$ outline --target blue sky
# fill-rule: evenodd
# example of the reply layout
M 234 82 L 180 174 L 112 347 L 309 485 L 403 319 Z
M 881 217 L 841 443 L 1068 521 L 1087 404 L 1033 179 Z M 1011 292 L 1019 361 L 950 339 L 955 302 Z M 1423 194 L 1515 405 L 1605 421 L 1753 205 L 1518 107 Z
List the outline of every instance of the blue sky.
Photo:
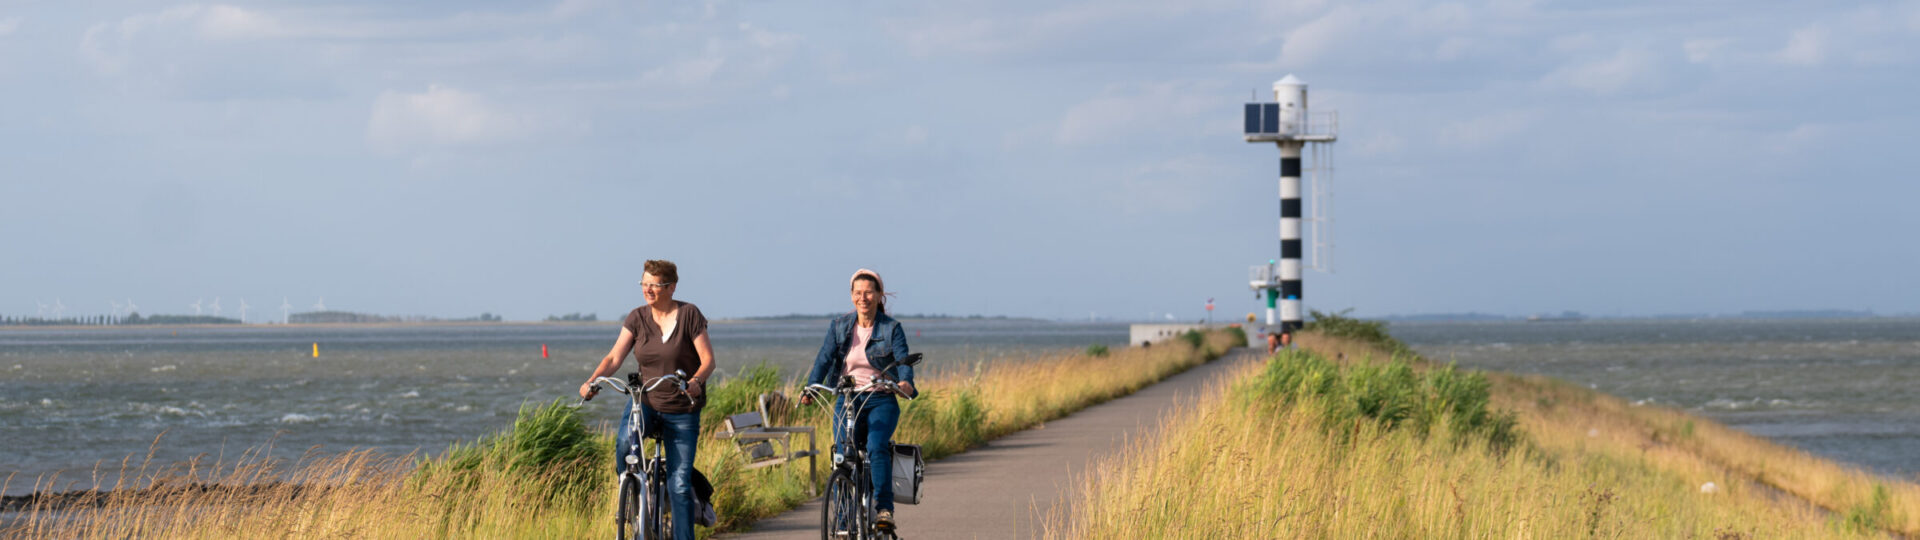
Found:
M 641 302 L 636 281 L 645 258 L 671 258 L 682 266 L 680 295 L 716 317 L 846 310 L 845 278 L 859 266 L 882 271 L 901 311 L 1081 318 L 1201 317 L 1209 296 L 1227 318 L 1260 308 L 1245 284 L 1248 267 L 1276 256 L 1276 150 L 1239 141 L 1239 105 L 1290 72 L 1310 82 L 1313 109 L 1340 113 L 1334 184 L 1334 272 L 1306 275 L 1307 306 L 1369 315 L 1475 311 L 1518 315 L 1570 309 L 1603 315 L 1831 308 L 1920 313 L 1915 213 L 1920 46 L 1920 3 L 1578 2 L 709 2 L 90 2 L 0 1 L 0 299 L 0 314 L 29 315 L 58 299 L 69 315 L 103 313 L 130 298 L 146 313 L 189 313 L 194 300 L 251 303 L 250 320 L 276 316 L 283 296 L 296 307 L 457 317 L 492 311 L 519 320 L 584 310 L 612 318 Z

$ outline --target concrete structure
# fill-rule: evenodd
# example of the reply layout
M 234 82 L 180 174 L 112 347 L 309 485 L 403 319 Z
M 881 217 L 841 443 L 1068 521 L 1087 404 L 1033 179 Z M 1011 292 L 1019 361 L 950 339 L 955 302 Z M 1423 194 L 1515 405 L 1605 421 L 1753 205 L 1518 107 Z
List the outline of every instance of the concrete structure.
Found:
M 1158 342 L 1175 338 L 1191 330 L 1207 331 L 1211 329 L 1222 328 L 1228 326 L 1224 324 L 1179 323 L 1159 324 L 1151 323 L 1147 324 L 1134 324 L 1130 326 L 1129 346 L 1138 346 L 1148 342 Z

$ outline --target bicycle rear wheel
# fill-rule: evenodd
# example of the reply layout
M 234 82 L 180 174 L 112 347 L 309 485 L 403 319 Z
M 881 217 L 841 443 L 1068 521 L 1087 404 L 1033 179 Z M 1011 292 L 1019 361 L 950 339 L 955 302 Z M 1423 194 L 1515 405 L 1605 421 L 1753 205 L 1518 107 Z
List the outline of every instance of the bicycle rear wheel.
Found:
M 836 469 L 827 484 L 823 501 L 822 526 L 822 540 L 858 540 L 863 537 L 863 529 L 860 518 L 861 509 L 858 490 L 851 473 L 845 469 Z
M 620 482 L 620 487 L 617 504 L 616 527 L 616 539 L 621 540 L 630 540 L 639 529 L 641 508 L 640 500 L 641 490 L 636 480 L 630 476 L 622 475 Z

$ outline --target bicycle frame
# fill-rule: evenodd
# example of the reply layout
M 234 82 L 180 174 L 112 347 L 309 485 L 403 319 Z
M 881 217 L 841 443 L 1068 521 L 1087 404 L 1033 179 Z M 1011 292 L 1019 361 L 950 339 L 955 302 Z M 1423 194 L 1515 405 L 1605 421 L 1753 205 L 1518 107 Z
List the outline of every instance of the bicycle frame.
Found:
M 894 538 L 893 532 L 876 529 L 877 501 L 872 486 L 872 467 L 863 443 L 854 437 L 859 411 L 874 397 L 884 392 L 910 399 L 889 376 L 883 374 L 868 384 L 856 388 L 850 376 L 843 377 L 840 385 L 835 389 L 821 385 L 811 385 L 806 390 L 824 397 L 818 401 L 825 402 L 824 395 L 835 395 L 839 405 L 834 412 L 835 439 L 832 458 L 835 471 L 829 478 L 823 510 L 823 538 L 845 537 L 855 539 L 876 538 L 887 539 Z M 842 475 L 849 477 L 857 509 L 852 515 L 834 516 L 836 489 L 834 485 Z
M 667 510 L 666 465 L 662 438 L 648 427 L 642 404 L 645 394 L 664 384 L 670 384 L 681 393 L 685 392 L 684 372 L 678 372 L 657 378 L 641 389 L 610 377 L 595 378 L 596 386 L 604 386 L 628 397 L 627 447 L 615 457 L 626 462 L 626 472 L 616 475 L 621 486 L 620 500 L 616 501 L 616 536 L 623 540 L 634 535 L 646 540 L 672 538 L 671 513 Z M 647 452 L 645 442 L 648 438 L 655 442 L 652 453 Z M 630 382 L 637 383 L 637 373 Z

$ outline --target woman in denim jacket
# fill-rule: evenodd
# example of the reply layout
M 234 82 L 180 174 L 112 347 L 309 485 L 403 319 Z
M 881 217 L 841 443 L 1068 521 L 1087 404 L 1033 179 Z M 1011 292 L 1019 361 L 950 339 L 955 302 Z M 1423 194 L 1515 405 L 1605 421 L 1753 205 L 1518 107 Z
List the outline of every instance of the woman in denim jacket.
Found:
M 860 268 L 850 279 L 851 298 L 855 311 L 832 320 L 809 377 L 809 384 L 837 385 L 843 374 L 853 376 L 856 387 L 863 386 L 882 373 L 889 374 L 908 398 L 917 395 L 912 366 L 896 363 L 909 355 L 905 333 L 900 324 L 886 313 L 883 282 L 875 271 Z M 898 402 L 892 394 L 871 396 L 855 414 L 854 441 L 864 436 L 869 460 L 874 471 L 891 471 L 891 437 L 897 426 L 900 413 Z M 878 510 L 875 526 L 890 530 L 894 527 L 891 474 L 877 473 L 871 476 Z M 811 403 L 811 396 L 802 396 L 803 403 Z M 836 411 L 847 404 L 843 400 L 836 405 Z

